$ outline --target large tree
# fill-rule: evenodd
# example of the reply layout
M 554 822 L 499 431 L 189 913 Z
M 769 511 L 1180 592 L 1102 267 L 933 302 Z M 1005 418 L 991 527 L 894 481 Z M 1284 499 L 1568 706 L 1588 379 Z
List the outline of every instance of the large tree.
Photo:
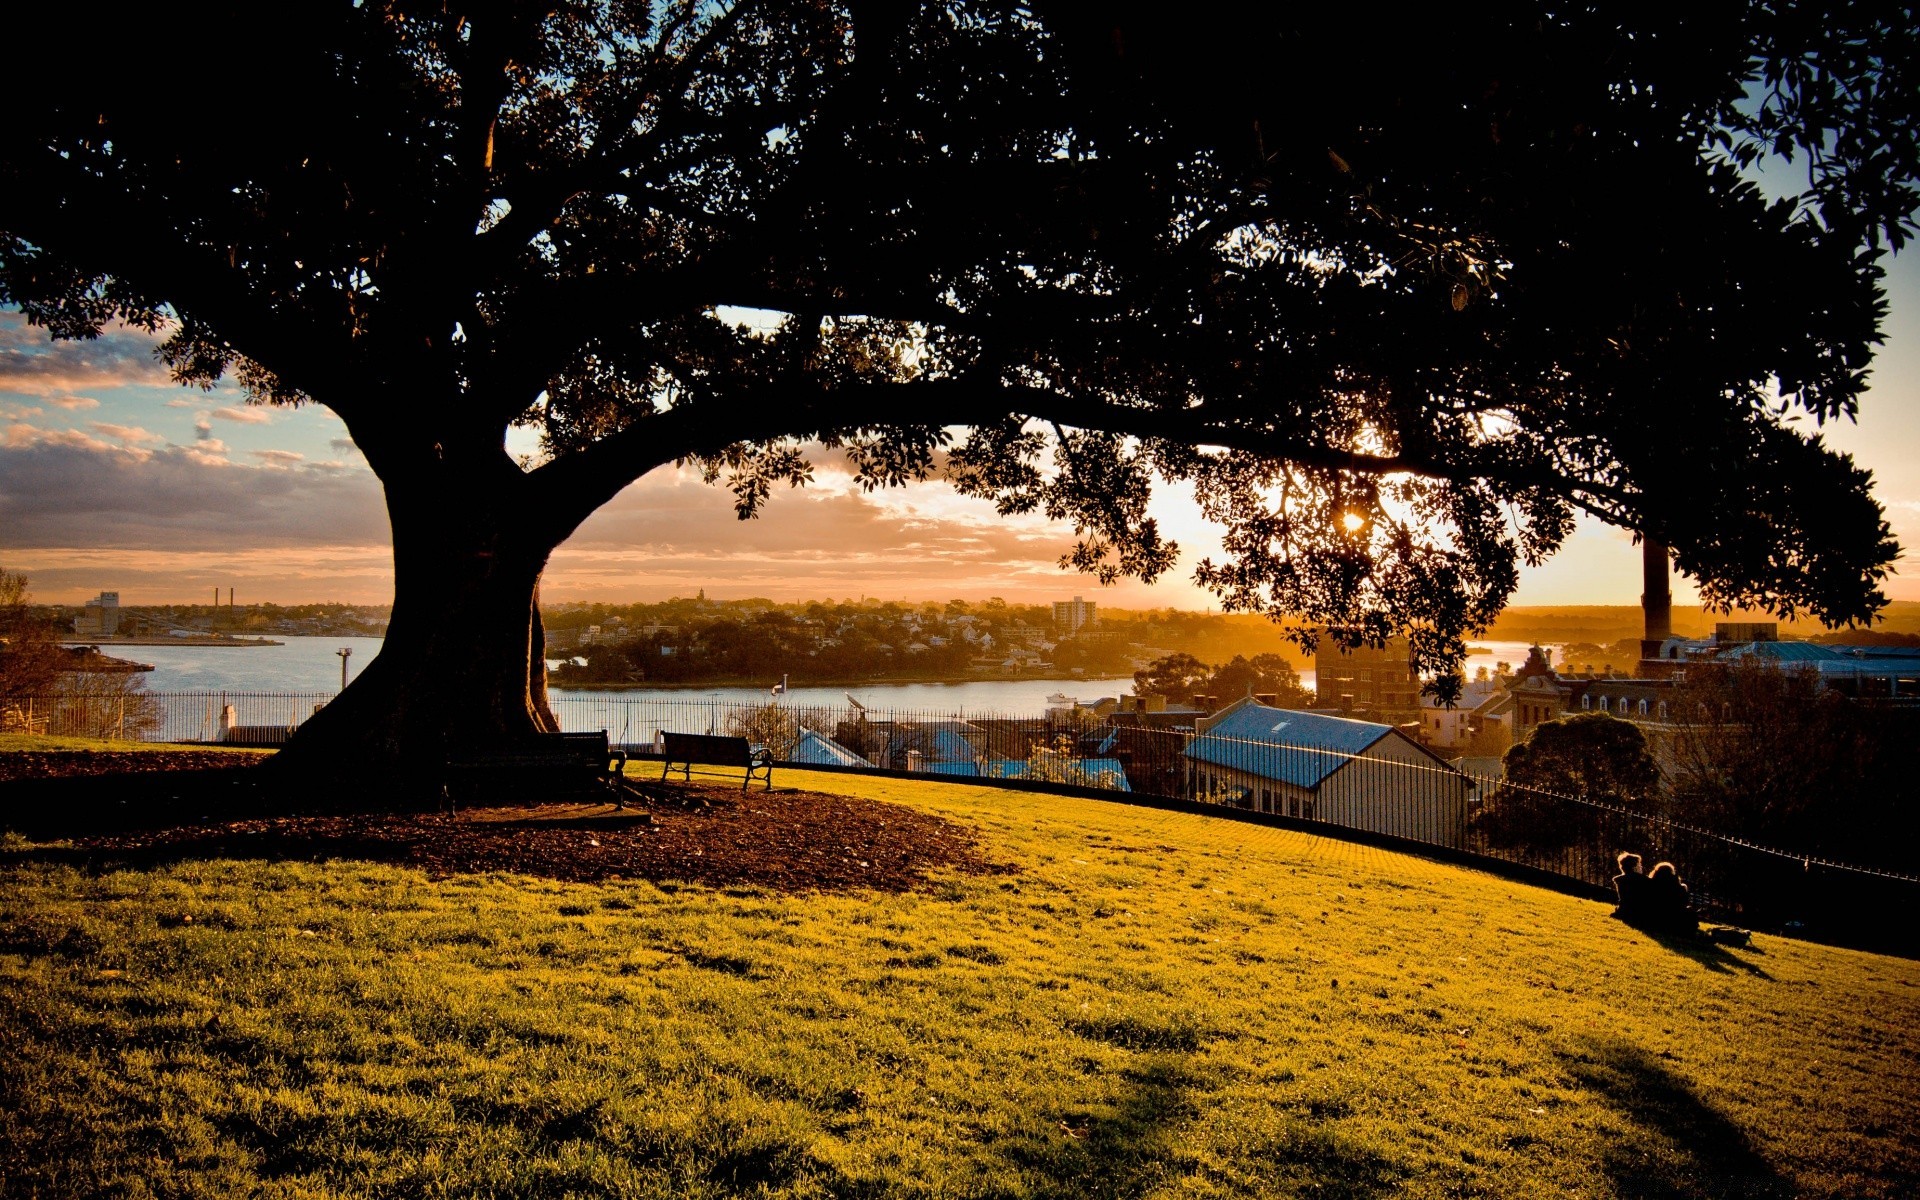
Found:
M 1068 566 L 1152 578 L 1175 561 L 1144 509 L 1153 478 L 1188 481 L 1224 529 L 1228 558 L 1196 569 L 1227 602 L 1368 638 L 1410 629 L 1421 665 L 1446 669 L 1513 589 L 1517 562 L 1551 553 L 1579 511 L 1664 539 L 1707 598 L 1844 621 L 1867 617 L 1895 550 L 1864 473 L 1796 421 L 1851 415 L 1881 314 L 1879 253 L 1904 236 L 1914 205 L 1913 13 L 1902 6 L 1488 4 L 1385 20 L 1355 6 L 1165 6 L 803 0 L 440 4 L 366 1 L 151 8 L 78 27 L 52 5 L 12 14 L 12 44 L 31 48 L 37 79 L 15 86 L 0 134 L 0 298 L 58 337 L 88 337 L 116 318 L 166 332 L 164 358 L 188 384 L 235 375 L 261 403 L 323 403 L 341 417 L 384 487 L 393 528 L 396 602 L 385 650 L 287 751 L 377 766 L 548 728 L 535 593 L 550 552 L 619 489 L 663 464 L 696 462 L 751 515 L 779 483 L 806 479 L 810 439 L 840 448 L 874 486 L 947 473 L 962 490 L 1072 523 L 1081 538 Z M 1808 193 L 1770 203 L 1741 172 L 1755 154 L 1812 150 Z M 538 461 L 515 462 L 504 440 L 520 424 L 545 438 Z

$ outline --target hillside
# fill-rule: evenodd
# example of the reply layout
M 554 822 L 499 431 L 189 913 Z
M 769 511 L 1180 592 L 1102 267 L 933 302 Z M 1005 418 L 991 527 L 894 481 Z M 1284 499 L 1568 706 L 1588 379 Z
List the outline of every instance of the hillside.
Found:
M 1623 638 L 1637 639 L 1644 629 L 1642 609 L 1629 605 L 1603 606 L 1515 606 L 1503 611 L 1486 635 L 1491 639 L 1548 643 L 1587 642 L 1606 645 Z M 1674 632 L 1684 636 L 1711 636 L 1717 621 L 1768 621 L 1777 619 L 1765 612 L 1712 613 L 1696 605 L 1674 605 L 1671 613 Z M 1895 633 L 1920 633 L 1920 603 L 1898 600 L 1882 610 L 1876 630 Z M 1809 638 L 1830 632 L 1814 620 L 1779 622 L 1782 637 Z
M 729 1195 L 1910 1196 L 1920 1189 L 1920 964 L 1767 937 L 1744 949 L 1670 948 L 1607 919 L 1607 906 L 1349 843 L 1179 814 L 1025 793 L 782 770 L 778 783 L 895 802 L 977 828 L 983 853 L 1013 873 L 940 876 L 926 891 L 806 895 L 634 880 L 579 885 L 498 873 L 442 877 L 364 862 L 200 860 L 93 874 L 13 840 L 0 865 L 0 1171 L 10 1195 Z

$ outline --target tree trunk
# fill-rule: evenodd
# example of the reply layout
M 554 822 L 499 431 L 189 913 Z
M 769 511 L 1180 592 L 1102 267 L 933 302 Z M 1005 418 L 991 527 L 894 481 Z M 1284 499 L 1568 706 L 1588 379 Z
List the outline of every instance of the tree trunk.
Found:
M 544 633 L 537 608 L 538 582 L 551 551 L 566 534 L 528 508 L 518 469 L 454 472 L 438 461 L 426 469 L 388 478 L 385 487 L 394 536 L 395 594 L 392 619 L 381 650 L 344 692 L 303 724 L 273 763 L 276 768 L 296 772 L 299 779 L 361 779 L 438 794 L 448 760 L 504 750 L 559 728 L 545 697 Z

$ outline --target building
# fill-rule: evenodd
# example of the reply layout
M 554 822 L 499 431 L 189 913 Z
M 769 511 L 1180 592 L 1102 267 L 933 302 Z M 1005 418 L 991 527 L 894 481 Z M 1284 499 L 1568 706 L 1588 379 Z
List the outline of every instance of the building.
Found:
M 1351 716 L 1396 724 L 1417 722 L 1420 711 L 1420 680 L 1412 665 L 1410 641 L 1399 636 L 1378 647 L 1364 644 L 1350 649 L 1339 646 L 1328 633 L 1323 633 L 1314 652 L 1318 707 Z
M 804 729 L 787 757 L 788 763 L 848 767 L 873 767 L 871 762 L 833 739 L 810 729 Z
M 1435 749 L 1461 751 L 1468 747 L 1488 725 L 1501 722 L 1509 699 L 1504 679 L 1491 678 L 1466 682 L 1453 706 L 1449 706 L 1430 696 L 1421 696 L 1419 740 L 1422 744 Z
M 1070 601 L 1053 602 L 1053 623 L 1057 630 L 1067 633 L 1073 633 L 1096 623 L 1096 603 L 1086 601 L 1077 596 Z
M 103 591 L 95 598 L 86 602 L 82 613 L 74 618 L 73 627 L 75 634 L 80 637 L 116 637 L 120 628 L 119 597 L 117 592 Z
M 1195 737 L 1182 752 L 1188 763 L 1188 797 L 1257 811 L 1315 820 L 1451 846 L 1463 846 L 1475 796 L 1475 782 L 1391 725 L 1266 706 L 1248 697 L 1197 723 Z

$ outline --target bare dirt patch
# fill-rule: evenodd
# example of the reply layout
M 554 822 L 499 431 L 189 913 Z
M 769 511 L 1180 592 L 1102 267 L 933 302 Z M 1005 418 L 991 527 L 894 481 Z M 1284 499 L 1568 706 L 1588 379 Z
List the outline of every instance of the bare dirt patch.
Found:
M 178 771 L 251 767 L 267 760 L 267 755 L 242 753 L 229 750 L 189 750 L 97 751 L 93 750 L 19 751 L 0 754 L 0 783 L 24 780 L 76 778 Z
M 755 886 L 786 891 L 903 891 L 926 885 L 932 872 L 995 873 L 1010 870 L 987 861 L 971 831 L 949 821 L 900 805 L 807 791 L 748 792 L 699 784 L 667 788 L 652 807 L 619 810 L 610 804 L 556 804 L 437 813 L 295 816 L 231 821 L 71 839 L 74 856 L 94 863 L 224 857 L 314 860 L 348 858 L 417 867 L 434 876 L 504 871 L 582 882 L 622 879 L 677 880 L 723 886 Z

